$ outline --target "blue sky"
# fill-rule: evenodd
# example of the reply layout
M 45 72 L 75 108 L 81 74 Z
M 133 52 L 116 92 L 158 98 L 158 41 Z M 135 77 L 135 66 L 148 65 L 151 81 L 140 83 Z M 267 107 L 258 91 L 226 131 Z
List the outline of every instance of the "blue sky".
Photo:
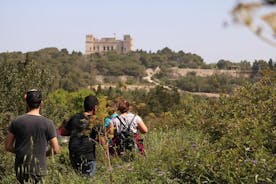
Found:
M 92 34 L 97 37 L 113 37 L 115 32 L 117 39 L 122 39 L 123 34 L 129 34 L 133 37 L 134 43 L 134 49 L 141 49 L 155 52 L 165 47 L 168 47 L 175 51 L 191 52 L 199 55 L 208 63 L 212 63 L 216 62 L 220 59 L 226 59 L 234 62 L 238 62 L 242 60 L 247 60 L 252 62 L 256 59 L 263 59 L 267 60 L 271 58 L 276 61 L 276 48 L 265 43 L 258 38 L 243 26 L 235 25 L 231 25 L 227 27 L 223 27 L 223 22 L 231 20 L 230 12 L 235 4 L 236 0 L 196 0 L 192 1 L 178 0 L 23 0 L 0 0 L 0 52 L 13 51 L 20 51 L 24 52 L 33 51 L 48 47 L 66 48 L 70 51 L 74 50 L 84 52 L 85 48 L 85 34 Z

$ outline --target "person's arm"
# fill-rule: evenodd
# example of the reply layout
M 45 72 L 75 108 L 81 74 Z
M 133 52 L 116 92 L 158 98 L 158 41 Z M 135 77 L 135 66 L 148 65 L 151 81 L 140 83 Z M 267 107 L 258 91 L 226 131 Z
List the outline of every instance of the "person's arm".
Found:
M 15 153 L 14 146 L 15 137 L 14 136 L 11 132 L 9 132 L 7 137 L 5 141 L 5 150 L 12 153 Z
M 106 139 L 104 135 L 99 135 L 99 143 L 105 147 L 107 144 L 107 143 Z
M 106 132 L 107 134 L 111 134 L 114 135 L 114 126 L 112 121 L 110 119 L 110 121 L 107 127 L 106 128 Z
M 141 133 L 143 133 L 143 134 L 148 132 L 148 128 L 146 126 L 143 121 L 140 121 L 138 124 L 138 128 Z
M 48 128 L 46 132 L 46 136 L 47 140 L 50 145 L 50 149 L 46 152 L 46 156 L 50 156 L 50 155 L 59 153 L 59 144 L 57 138 L 56 130 L 53 122 L 51 120 L 49 124 L 48 123 Z
M 50 141 L 49 141 L 53 150 L 54 155 L 55 154 L 59 153 L 59 146 L 58 142 L 57 137 L 53 137 L 55 138 L 50 139 Z

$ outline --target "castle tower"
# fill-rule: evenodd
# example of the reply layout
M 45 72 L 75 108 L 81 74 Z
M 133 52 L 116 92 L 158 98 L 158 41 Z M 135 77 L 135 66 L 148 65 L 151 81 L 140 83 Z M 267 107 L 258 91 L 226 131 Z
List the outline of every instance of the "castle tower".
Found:
M 92 52 L 93 54 L 94 43 L 94 39 L 93 35 L 86 35 L 86 42 L 85 53 L 91 54 Z
M 131 51 L 133 46 L 132 39 L 130 36 L 131 35 L 124 35 L 123 46 L 123 53 L 127 53 Z

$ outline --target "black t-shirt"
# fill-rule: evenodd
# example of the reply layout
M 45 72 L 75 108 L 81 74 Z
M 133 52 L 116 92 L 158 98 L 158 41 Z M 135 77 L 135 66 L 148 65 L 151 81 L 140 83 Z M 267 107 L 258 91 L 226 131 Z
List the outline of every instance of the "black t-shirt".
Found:
M 46 150 L 48 145 L 48 141 L 56 136 L 56 130 L 54 125 L 52 121 L 43 116 L 25 114 L 18 117 L 13 121 L 9 127 L 9 131 L 15 136 L 15 152 L 16 156 L 15 161 L 15 169 L 21 168 L 19 169 L 25 168 L 25 172 L 34 174 L 38 175 L 42 175 L 46 174 L 47 169 L 46 162 Z
M 69 148 L 69 153 L 72 157 L 73 154 L 74 156 L 78 161 L 80 158 L 87 160 L 88 161 L 94 161 L 96 158 L 96 154 L 95 150 L 96 144 L 96 139 L 98 132 L 96 128 L 97 127 L 89 128 L 89 117 L 85 116 L 81 113 L 78 113 L 71 117 L 66 126 L 64 127 L 69 131 L 70 135 Z

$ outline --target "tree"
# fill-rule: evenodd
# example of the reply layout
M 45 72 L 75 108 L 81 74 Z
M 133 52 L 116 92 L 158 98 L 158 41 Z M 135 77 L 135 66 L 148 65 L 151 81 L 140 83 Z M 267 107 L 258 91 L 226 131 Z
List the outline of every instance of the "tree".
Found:
M 251 68 L 251 63 L 247 61 L 241 61 L 239 64 L 241 70 L 250 70 Z
M 170 48 L 166 47 L 164 48 L 160 51 L 157 51 L 157 53 L 168 55 L 173 54 L 172 50 Z
M 252 71 L 256 73 L 256 72 L 269 69 L 269 66 L 267 62 L 263 60 L 255 60 L 252 67 Z
M 20 114 L 25 112 L 25 103 L 22 99 L 25 92 L 30 89 L 35 88 L 41 90 L 45 96 L 51 88 L 51 86 L 53 79 L 48 69 L 40 66 L 37 62 L 29 60 L 29 56 L 23 61 L 12 62 L 10 61 L 4 62 L 0 64 L 0 68 L 1 72 L 0 77 L 0 92 L 1 90 L 0 97 L 1 101 L 0 108 L 0 113 L 5 112 L 11 112 L 16 115 Z
M 61 49 L 61 52 L 67 55 L 69 53 L 67 49 L 66 48 L 62 48 L 64 49 Z
M 268 63 L 270 70 L 273 70 L 275 66 L 275 63 L 273 66 L 273 60 L 271 59 L 270 58 Z
M 221 59 L 221 60 L 218 61 L 217 64 L 216 63 L 218 69 L 228 69 L 232 64 L 230 61 Z
M 150 91 L 147 95 L 146 104 L 148 104 L 147 108 L 148 112 L 153 112 L 151 113 L 159 114 L 163 112 L 166 112 L 171 111 L 174 106 L 179 104 L 180 102 L 180 96 L 177 90 L 175 89 L 171 90 L 165 89 L 165 88 L 161 86 L 157 86 L 157 87 L 151 90 Z

